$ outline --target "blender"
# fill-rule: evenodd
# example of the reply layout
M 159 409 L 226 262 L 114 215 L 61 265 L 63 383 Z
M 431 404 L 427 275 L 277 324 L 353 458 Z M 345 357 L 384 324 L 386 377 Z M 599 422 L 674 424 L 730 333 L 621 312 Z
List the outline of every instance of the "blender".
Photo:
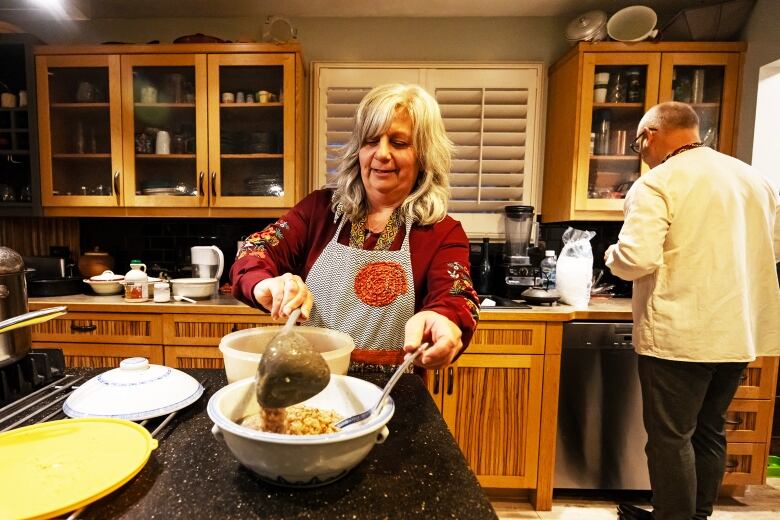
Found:
M 525 289 L 533 287 L 536 275 L 534 266 L 532 266 L 528 252 L 534 218 L 534 208 L 530 206 L 505 206 L 505 243 L 502 268 L 504 273 L 505 289 L 505 296 L 511 299 L 519 299 L 521 294 Z

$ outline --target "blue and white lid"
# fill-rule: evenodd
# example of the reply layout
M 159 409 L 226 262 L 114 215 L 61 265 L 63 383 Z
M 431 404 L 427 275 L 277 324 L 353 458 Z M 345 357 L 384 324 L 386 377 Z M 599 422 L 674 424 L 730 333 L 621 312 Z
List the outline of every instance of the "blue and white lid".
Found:
M 103 373 L 87 381 L 70 395 L 63 406 L 63 410 L 69 417 L 105 417 L 132 420 L 142 420 L 169 414 L 174 411 L 184 408 L 199 399 L 204 390 L 203 386 L 190 375 L 174 368 L 149 363 L 148 359 L 141 357 L 135 357 L 122 360 L 119 367 Z

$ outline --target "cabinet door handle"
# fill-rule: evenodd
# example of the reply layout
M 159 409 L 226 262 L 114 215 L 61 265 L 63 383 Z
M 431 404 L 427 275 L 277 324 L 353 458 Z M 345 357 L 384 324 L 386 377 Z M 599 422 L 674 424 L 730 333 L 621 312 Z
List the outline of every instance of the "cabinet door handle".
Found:
M 738 461 L 731 459 L 729 459 L 726 463 L 726 464 L 725 468 L 726 472 L 733 472 L 737 469 L 738 465 Z
M 449 366 L 448 369 L 447 393 L 447 395 L 452 395 L 453 391 L 454 383 L 454 371 L 453 367 Z
M 75 332 L 91 332 L 96 330 L 97 326 L 93 324 L 85 325 L 78 325 L 72 322 L 71 326 L 71 330 Z
M 233 324 L 231 330 L 231 332 L 236 332 L 240 329 L 238 329 L 238 324 Z
M 114 191 L 116 195 L 117 201 L 117 205 L 121 204 L 120 203 L 120 190 L 119 181 L 120 173 L 117 169 L 117 171 L 115 171 L 113 177 Z
M 742 424 L 743 421 L 741 417 L 736 419 L 727 419 L 725 420 L 725 424 L 734 426 L 738 426 Z
M 440 371 L 439 369 L 435 369 L 433 375 L 433 394 L 438 396 L 440 384 Z
M 212 171 L 211 174 L 211 192 L 213 197 L 217 197 L 216 186 L 216 171 Z
M 202 197 L 205 195 L 203 183 L 204 183 L 204 177 L 205 173 L 202 171 L 200 172 L 199 173 L 199 178 L 198 183 L 200 196 Z
M 746 381 L 748 377 L 747 370 L 745 370 L 740 377 L 739 382 L 740 382 L 739 384 L 741 385 Z

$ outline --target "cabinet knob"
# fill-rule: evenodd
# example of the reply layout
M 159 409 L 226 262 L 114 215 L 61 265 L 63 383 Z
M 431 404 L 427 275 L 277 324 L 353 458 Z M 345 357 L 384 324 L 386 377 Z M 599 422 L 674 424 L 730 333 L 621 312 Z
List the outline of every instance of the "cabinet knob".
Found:
M 212 197 L 216 198 L 217 194 L 216 187 L 216 171 L 212 171 L 211 174 L 211 189 Z

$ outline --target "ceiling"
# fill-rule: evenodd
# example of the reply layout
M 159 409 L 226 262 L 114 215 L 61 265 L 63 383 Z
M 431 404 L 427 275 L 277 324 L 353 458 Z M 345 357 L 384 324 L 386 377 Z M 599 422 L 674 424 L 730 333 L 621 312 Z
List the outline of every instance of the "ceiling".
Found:
M 650 6 L 662 17 L 669 16 L 687 7 L 717 4 L 724 0 L 473 0 L 232 0 L 219 2 L 212 0 L 59 0 L 64 6 L 57 14 L 52 14 L 39 6 L 47 0 L 0 0 L 0 19 L 12 22 L 55 17 L 77 19 L 163 18 L 256 17 L 271 14 L 292 17 L 522 17 L 574 16 L 592 9 L 601 9 L 611 14 L 628 5 L 640 4 Z

